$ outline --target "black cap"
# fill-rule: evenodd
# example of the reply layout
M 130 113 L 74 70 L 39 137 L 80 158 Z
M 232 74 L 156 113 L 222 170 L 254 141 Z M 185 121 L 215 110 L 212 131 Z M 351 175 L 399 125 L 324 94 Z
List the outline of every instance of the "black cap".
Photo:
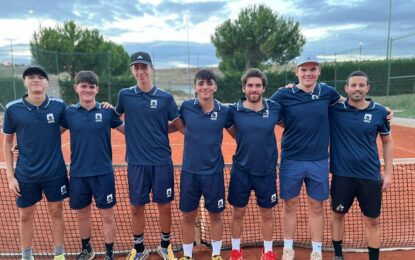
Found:
M 131 61 L 130 66 L 134 64 L 140 63 L 148 65 L 152 65 L 152 62 L 149 54 L 145 52 L 139 51 L 140 52 L 133 53 L 131 56 Z
M 24 70 L 23 74 L 23 78 L 24 78 L 28 75 L 38 74 L 42 76 L 48 80 L 49 80 L 48 75 L 44 67 L 43 67 L 39 65 L 31 65 Z

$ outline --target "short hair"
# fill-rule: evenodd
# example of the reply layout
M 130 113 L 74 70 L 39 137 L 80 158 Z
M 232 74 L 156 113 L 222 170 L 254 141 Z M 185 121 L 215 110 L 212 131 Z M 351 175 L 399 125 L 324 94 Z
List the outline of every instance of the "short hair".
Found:
M 352 77 L 361 76 L 366 78 L 367 82 L 367 84 L 369 84 L 369 80 L 368 76 L 365 72 L 361 71 L 355 71 L 351 73 L 348 77 L 346 83 L 346 85 L 349 85 L 350 80 Z
M 216 77 L 214 73 L 211 70 L 207 69 L 200 69 L 195 75 L 194 79 L 194 83 L 195 85 L 198 80 L 206 80 L 208 81 L 213 80 L 216 84 Z
M 83 83 L 84 82 L 94 85 L 98 85 L 98 76 L 92 71 L 80 71 L 76 74 L 75 79 L 75 84 Z
M 256 77 L 261 78 L 262 82 L 262 83 L 264 87 L 265 88 L 267 84 L 267 79 L 266 75 L 262 71 L 257 68 L 251 68 L 247 70 L 243 76 L 242 74 L 241 80 L 243 87 L 246 85 L 248 79 L 254 77 Z

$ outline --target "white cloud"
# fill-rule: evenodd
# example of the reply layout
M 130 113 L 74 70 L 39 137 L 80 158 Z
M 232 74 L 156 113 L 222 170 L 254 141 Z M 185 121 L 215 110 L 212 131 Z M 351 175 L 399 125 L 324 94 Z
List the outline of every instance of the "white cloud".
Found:
M 333 37 L 331 36 L 336 35 L 338 36 L 342 31 L 357 30 L 361 30 L 366 27 L 365 26 L 361 24 L 345 24 L 347 25 L 332 26 L 322 27 L 316 28 L 302 29 L 302 34 L 306 37 L 307 41 L 319 41 L 324 39 L 328 37 Z
M 45 27 L 54 27 L 57 23 L 56 21 L 48 19 L 41 19 L 43 20 L 32 18 L 28 18 L 26 19 L 0 19 L 0 28 L 2 28 L 2 35 L 0 39 L 0 46 L 4 46 L 10 44 L 10 40 L 12 38 L 13 44 L 17 44 L 21 43 L 28 44 L 33 35 L 34 32 L 38 30 L 40 26 Z

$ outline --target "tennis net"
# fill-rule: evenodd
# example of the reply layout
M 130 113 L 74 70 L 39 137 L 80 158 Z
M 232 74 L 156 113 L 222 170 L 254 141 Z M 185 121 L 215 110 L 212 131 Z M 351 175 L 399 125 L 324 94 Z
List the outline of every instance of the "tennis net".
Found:
M 415 171 L 415 159 L 400 159 L 394 161 L 394 184 L 383 196 L 381 222 L 382 248 L 415 248 L 415 242 Z M 20 255 L 19 224 L 18 226 L 19 213 L 15 203 L 15 199 L 8 190 L 4 166 L 0 170 L 0 199 L 0 257 L 12 259 Z M 117 203 L 115 209 L 117 229 L 115 243 L 116 254 L 127 254 L 133 246 L 132 238 L 130 209 L 130 205 L 128 196 L 127 165 L 114 165 L 116 179 Z M 33 246 L 35 255 L 49 256 L 53 250 L 52 233 L 50 227 L 50 220 L 46 203 L 43 199 L 37 206 L 35 218 L 35 236 Z M 363 220 L 357 201 L 350 211 L 346 219 L 345 235 L 343 245 L 347 249 L 357 249 L 366 248 Z M 257 209 L 255 197 L 252 193 L 244 220 L 244 229 L 242 239 L 242 247 L 262 245 L 260 214 Z M 80 241 L 77 223 L 76 212 L 70 209 L 68 199 L 64 203 L 65 225 L 65 250 L 68 255 L 76 255 L 80 250 Z M 306 195 L 303 187 L 301 194 L 297 222 L 297 227 L 294 239 L 296 246 L 310 247 L 310 235 L 308 227 L 308 213 Z M 177 165 L 175 169 L 175 199 L 172 204 L 172 226 L 171 241 L 176 251 L 181 249 L 181 214 L 178 208 L 181 166 Z M 160 242 L 160 237 L 157 206 L 151 203 L 146 207 L 146 218 L 145 241 L 146 247 L 154 250 Z M 195 241 L 209 247 L 211 242 L 209 216 L 204 208 L 203 200 L 201 200 L 199 214 L 195 223 L 196 233 Z M 92 216 L 93 229 L 92 234 L 92 245 L 97 252 L 104 253 L 102 227 L 99 212 L 93 205 Z M 282 200 L 274 209 L 274 240 L 276 245 L 281 245 L 283 241 L 282 224 Z M 325 223 L 323 246 L 327 248 L 331 248 L 330 219 L 330 200 L 324 203 Z M 231 208 L 228 203 L 223 215 L 224 225 L 224 248 L 230 248 L 230 234 Z M 225 166 L 225 182 L 227 187 L 229 182 L 230 172 L 230 165 Z

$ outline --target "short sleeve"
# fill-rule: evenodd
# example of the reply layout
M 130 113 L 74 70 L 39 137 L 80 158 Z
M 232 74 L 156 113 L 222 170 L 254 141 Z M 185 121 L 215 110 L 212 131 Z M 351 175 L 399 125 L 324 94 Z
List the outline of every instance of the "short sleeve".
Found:
M 123 123 L 124 122 L 120 119 L 120 115 L 118 115 L 115 111 L 115 109 L 111 109 L 111 128 L 116 128 L 122 125 Z
M 13 121 L 10 108 L 6 108 L 4 116 L 3 131 L 4 134 L 13 134 L 16 132 L 16 128 L 14 123 L 13 122 Z
M 169 121 L 172 121 L 178 118 L 179 116 L 179 109 L 178 109 L 174 99 L 171 95 L 169 99 L 168 113 L 168 117 Z
M 330 104 L 331 106 L 335 104 L 339 101 L 340 97 L 340 96 L 339 92 L 333 87 L 329 86 L 328 87 L 330 91 Z
M 66 129 L 69 129 L 67 121 L 67 115 L 68 111 L 67 110 L 68 108 L 64 110 L 62 114 L 61 122 L 60 126 Z
M 234 124 L 233 115 L 233 107 L 229 106 L 227 109 L 227 111 L 225 127 L 227 129 L 231 128 Z
M 123 90 L 120 90 L 118 94 L 117 105 L 116 103 L 115 111 L 118 115 L 122 115 L 124 113 L 124 109 L 123 98 L 122 99 L 123 95 Z
M 387 120 L 387 115 L 388 113 L 386 109 L 384 107 L 384 110 L 382 114 L 381 122 L 378 128 L 378 131 L 380 135 L 389 135 L 391 131 L 390 127 L 390 123 Z

